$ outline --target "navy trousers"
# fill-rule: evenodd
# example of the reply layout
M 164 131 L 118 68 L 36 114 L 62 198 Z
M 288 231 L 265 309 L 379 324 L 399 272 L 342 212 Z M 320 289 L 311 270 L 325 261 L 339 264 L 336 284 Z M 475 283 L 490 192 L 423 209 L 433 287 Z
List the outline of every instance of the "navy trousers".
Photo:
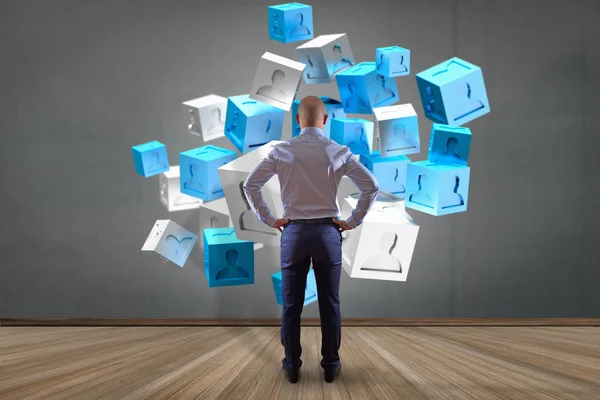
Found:
M 321 352 L 322 356 L 321 365 L 324 369 L 335 369 L 340 363 L 338 351 L 341 343 L 341 323 L 339 290 L 342 261 L 342 237 L 337 225 L 332 223 L 308 225 L 296 224 L 287 224 L 284 228 L 281 238 L 282 288 L 283 304 L 281 334 L 281 341 L 285 351 L 285 357 L 282 362 L 285 368 L 298 370 L 302 363 L 301 358 L 302 350 L 300 342 L 300 322 L 305 294 L 307 276 L 312 260 L 317 286 L 317 293 L 321 324 L 322 340 Z

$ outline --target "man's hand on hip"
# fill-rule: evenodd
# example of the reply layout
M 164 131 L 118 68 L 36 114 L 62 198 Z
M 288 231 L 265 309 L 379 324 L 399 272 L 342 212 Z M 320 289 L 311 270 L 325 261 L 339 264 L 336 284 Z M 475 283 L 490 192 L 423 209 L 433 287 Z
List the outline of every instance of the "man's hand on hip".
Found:
M 353 228 L 349 226 L 346 222 L 346 221 L 334 218 L 332 218 L 332 221 L 336 224 L 337 224 L 340 231 L 342 232 L 353 229 Z
M 271 227 L 272 227 L 280 231 L 281 232 L 283 232 L 283 228 L 282 230 L 283 225 L 287 224 L 290 220 L 289 218 L 284 218 L 282 219 L 277 219 Z

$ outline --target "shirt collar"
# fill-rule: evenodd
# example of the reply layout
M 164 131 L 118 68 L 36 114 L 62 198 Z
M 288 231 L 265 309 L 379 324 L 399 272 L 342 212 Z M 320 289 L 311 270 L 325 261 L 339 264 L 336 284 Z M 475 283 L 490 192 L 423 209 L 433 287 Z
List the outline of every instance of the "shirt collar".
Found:
M 323 135 L 323 130 L 316 127 L 306 127 L 302 129 L 301 130 L 300 135 L 304 134 Z

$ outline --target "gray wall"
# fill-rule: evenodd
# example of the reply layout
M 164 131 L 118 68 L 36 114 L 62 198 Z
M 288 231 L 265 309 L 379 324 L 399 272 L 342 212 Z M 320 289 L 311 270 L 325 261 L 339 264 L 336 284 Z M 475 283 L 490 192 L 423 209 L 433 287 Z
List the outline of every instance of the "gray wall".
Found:
M 191 230 L 199 230 L 197 211 L 168 213 L 158 201 L 158 177 L 143 179 L 134 172 L 130 146 L 156 139 L 168 145 L 171 164 L 178 164 L 178 152 L 200 145 L 186 131 L 180 101 L 212 93 L 229 96 L 248 92 L 260 55 L 266 50 L 293 58 L 295 45 L 269 41 L 266 25 L 266 1 L 68 0 L 5 0 L 0 3 L 0 211 L 0 317 L 277 317 L 280 312 L 271 289 L 270 275 L 278 269 L 279 253 L 266 247 L 256 253 L 256 285 L 209 289 L 202 269 L 202 255 L 197 248 L 183 270 L 139 251 L 155 219 L 171 218 Z M 473 133 L 470 163 L 472 169 L 468 212 L 437 218 L 411 210 L 421 229 L 407 283 L 400 283 L 342 278 L 342 310 L 345 317 L 600 317 L 600 216 L 599 100 L 600 78 L 600 6 L 598 1 L 348 1 L 314 0 L 316 34 L 347 32 L 358 60 L 373 60 L 375 47 L 396 44 L 411 48 L 412 76 L 397 79 L 402 102 L 410 102 L 423 114 L 413 74 L 456 55 L 483 67 L 492 113 L 468 124 Z M 301 86 L 299 94 L 338 95 L 335 85 Z M 428 144 L 430 123 L 421 117 L 421 143 Z M 316 304 L 305 309 L 305 316 L 318 316 Z M 426 158 L 426 144 L 421 153 L 412 160 Z M 284 138 L 290 137 L 288 114 Z M 233 148 L 224 139 L 215 144 Z

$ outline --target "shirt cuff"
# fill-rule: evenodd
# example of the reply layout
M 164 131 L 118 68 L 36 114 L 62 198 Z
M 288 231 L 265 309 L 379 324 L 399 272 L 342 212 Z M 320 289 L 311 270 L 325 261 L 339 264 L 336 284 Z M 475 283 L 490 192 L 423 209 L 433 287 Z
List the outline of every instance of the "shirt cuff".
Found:
M 277 219 L 271 215 L 269 215 L 262 221 L 265 223 L 269 226 L 272 227 L 272 226 L 275 222 Z
M 358 221 L 351 215 L 345 222 L 352 228 L 354 229 L 356 226 L 360 225 L 360 222 Z

